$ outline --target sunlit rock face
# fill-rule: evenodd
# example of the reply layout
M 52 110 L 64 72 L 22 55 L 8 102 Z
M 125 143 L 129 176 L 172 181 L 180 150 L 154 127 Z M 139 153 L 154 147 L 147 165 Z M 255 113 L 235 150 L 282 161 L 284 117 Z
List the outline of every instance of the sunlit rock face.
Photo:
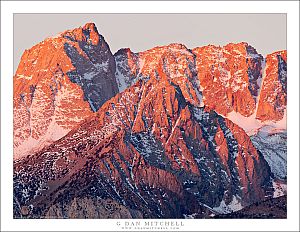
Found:
M 211 45 L 199 48 L 193 50 L 197 56 L 196 62 L 199 80 L 203 90 L 204 104 L 217 111 L 225 116 L 232 111 L 239 113 L 244 116 L 247 117 L 254 113 L 262 76 L 262 71 L 263 59 L 262 55 L 258 54 L 255 49 L 246 43 L 241 43 L 237 44 L 229 44 L 223 47 L 219 47 Z
M 178 85 L 158 74 L 146 81 L 141 80 L 117 95 L 103 105 L 94 117 L 89 119 L 57 142 L 37 153 L 15 162 L 14 169 L 15 196 L 21 208 L 32 206 L 28 215 L 22 215 L 31 218 L 62 217 L 62 212 L 67 212 L 65 217 L 82 217 L 99 218 L 103 210 L 95 205 L 99 198 L 114 203 L 113 217 L 136 218 L 183 218 L 187 215 L 193 215 L 197 218 L 206 218 L 214 212 L 225 213 L 234 211 L 273 194 L 272 175 L 269 166 L 260 153 L 254 146 L 243 129 L 209 109 L 193 105 L 185 96 Z M 95 209 L 94 214 L 89 211 L 74 213 L 74 203 L 81 205 L 87 203 L 86 207 Z M 16 205 L 15 215 L 22 214 Z M 24 179 L 27 174 L 35 178 Z
M 266 199 L 286 194 L 282 189 L 285 183 L 286 147 L 285 115 L 286 109 L 286 51 L 280 51 L 263 57 L 251 46 L 244 42 L 235 44 L 231 43 L 223 47 L 211 45 L 190 49 L 183 45 L 175 43 L 135 53 L 128 48 L 121 49 L 113 55 L 104 39 L 98 32 L 94 24 L 90 23 L 82 27 L 64 32 L 55 37 L 47 39 L 24 53 L 14 79 L 14 218 L 209 218 L 216 214 L 225 214 Z
M 286 51 L 280 51 L 267 55 L 266 60 L 265 78 L 264 79 L 261 91 L 260 96 L 256 118 L 262 121 L 272 120 L 277 121 L 284 119 L 287 102 L 287 55 Z
M 82 27 L 63 32 L 55 37 L 48 38 L 30 49 L 25 51 L 22 57 L 14 78 L 14 154 L 15 158 L 26 155 L 33 151 L 37 151 L 54 141 L 62 137 L 73 128 L 80 124 L 83 120 L 93 115 L 103 103 L 115 95 L 118 91 L 115 76 L 115 62 L 107 44 L 104 39 L 98 32 L 94 24 L 90 23 Z

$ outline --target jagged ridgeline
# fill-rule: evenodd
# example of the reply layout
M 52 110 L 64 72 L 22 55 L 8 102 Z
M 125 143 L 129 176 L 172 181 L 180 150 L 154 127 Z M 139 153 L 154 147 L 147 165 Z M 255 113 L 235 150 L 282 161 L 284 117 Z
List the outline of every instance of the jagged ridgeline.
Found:
M 286 133 L 284 123 L 286 112 L 286 51 L 275 52 L 265 58 L 247 43 L 229 44 L 223 47 L 211 45 L 190 49 L 181 44 L 171 44 L 136 53 L 128 49 L 121 49 L 113 55 L 108 45 L 93 23 L 89 23 L 82 27 L 66 31 L 54 37 L 45 40 L 24 53 L 14 78 L 14 218 L 209 218 L 239 210 L 260 201 L 286 194 L 285 185 L 286 181 Z M 280 138 L 276 152 L 271 145 Z

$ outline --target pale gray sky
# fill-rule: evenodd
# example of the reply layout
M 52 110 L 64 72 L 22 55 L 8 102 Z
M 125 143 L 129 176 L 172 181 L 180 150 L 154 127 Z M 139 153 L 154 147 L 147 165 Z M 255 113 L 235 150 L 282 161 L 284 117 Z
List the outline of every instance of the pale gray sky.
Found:
M 220 45 L 225 45 L 231 42 L 247 42 L 256 48 L 258 52 L 264 55 L 280 50 L 286 49 L 286 14 L 14 14 L 14 72 L 19 63 L 22 53 L 36 44 L 44 40 L 46 37 L 53 36 L 63 31 L 81 26 L 88 22 L 94 22 L 98 29 L 99 33 L 103 35 L 114 54 L 119 48 L 130 47 L 134 52 L 143 51 L 159 45 L 165 45 L 176 42 L 185 44 L 188 48 L 192 48 L 202 46 L 209 44 Z

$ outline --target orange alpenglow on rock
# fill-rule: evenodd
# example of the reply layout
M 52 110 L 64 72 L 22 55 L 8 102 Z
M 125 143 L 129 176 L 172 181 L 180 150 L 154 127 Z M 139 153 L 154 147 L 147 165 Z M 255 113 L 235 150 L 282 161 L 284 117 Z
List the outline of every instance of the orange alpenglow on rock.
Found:
M 256 118 L 262 121 L 271 120 L 278 121 L 283 119 L 285 115 L 285 111 L 287 102 L 287 51 L 280 51 L 267 55 L 266 60 L 266 66 L 265 77 L 262 85 L 260 97 L 258 104 L 258 106 Z
M 14 78 L 14 154 L 15 158 L 37 151 L 45 146 L 67 134 L 70 130 L 78 125 L 84 120 L 92 116 L 94 111 L 98 110 L 102 104 L 118 92 L 114 74 L 115 72 L 115 66 L 114 59 L 105 40 L 98 32 L 95 25 L 91 22 L 82 27 L 61 33 L 55 37 L 47 39 L 24 52 Z
M 167 46 L 161 46 L 142 52 L 134 53 L 129 49 L 120 49 L 115 55 L 116 65 L 117 69 L 116 74 L 119 90 L 122 91 L 133 84 L 139 79 L 146 80 L 153 76 L 160 80 L 167 80 L 179 86 L 185 98 L 194 105 L 201 106 L 205 106 L 232 120 L 246 130 L 260 127 L 267 123 L 267 120 L 276 122 L 282 119 L 270 111 L 271 107 L 279 115 L 283 115 L 286 109 L 285 93 L 286 89 L 286 63 L 283 59 L 277 62 L 270 62 L 270 54 L 266 59 L 261 55 L 248 43 L 243 42 L 236 44 L 231 43 L 223 47 L 211 45 L 195 48 L 191 50 L 180 44 L 171 44 Z M 265 86 L 274 84 L 270 78 L 271 69 L 276 73 L 282 77 L 277 78 L 275 84 L 283 86 L 275 91 L 266 93 Z M 275 102 L 271 102 L 264 111 L 264 105 L 268 105 L 267 101 L 269 96 L 273 98 Z M 278 54 L 286 54 L 286 51 L 279 51 Z M 262 117 L 263 112 L 267 112 Z M 265 97 L 260 98 L 261 94 Z M 277 76 L 274 74 L 273 79 Z
M 153 48 L 136 54 L 129 49 L 121 49 L 113 55 L 104 39 L 98 32 L 94 24 L 90 23 L 82 27 L 64 32 L 53 38 L 49 38 L 24 53 L 14 79 L 14 194 L 14 218 L 209 218 L 212 214 L 233 212 L 251 204 L 279 194 L 271 171 L 272 157 L 267 162 L 263 150 L 259 150 L 252 140 L 260 142 L 258 137 L 254 138 L 247 135 L 248 126 L 253 129 L 283 120 L 286 109 L 286 51 L 276 52 L 264 58 L 251 46 L 244 42 L 236 44 L 231 43 L 223 47 L 211 45 L 190 49 L 181 44 L 173 44 Z
M 100 108 L 95 117 L 91 118 L 67 135 L 44 150 L 16 163 L 15 169 L 19 176 L 28 171 L 22 162 L 29 162 L 29 165 L 37 160 L 47 160 L 53 164 L 41 169 L 45 178 L 41 182 L 48 183 L 48 178 L 55 182 L 66 181 L 70 183 L 76 183 L 74 189 L 67 184 L 58 191 L 53 187 L 41 197 L 30 201 L 34 208 L 41 209 L 42 215 L 48 215 L 50 208 L 52 217 L 60 217 L 52 213 L 52 199 L 57 199 L 59 192 L 67 191 L 72 193 L 76 189 L 92 189 L 92 183 L 101 183 L 101 188 L 92 190 L 115 200 L 122 199 L 122 205 L 132 204 L 134 208 L 142 212 L 143 217 L 157 218 L 166 217 L 178 217 L 180 210 L 171 210 L 178 207 L 184 210 L 193 210 L 200 217 L 207 217 L 212 213 L 211 209 L 203 206 L 218 207 L 224 199 L 227 205 L 239 196 L 239 207 L 253 203 L 264 197 L 271 189 L 270 169 L 266 162 L 259 154 L 244 131 L 229 120 L 224 118 L 213 111 L 194 106 L 184 98 L 183 94 L 179 87 L 171 84 L 166 80 L 159 81 L 154 76 L 147 81 L 141 80 L 109 100 Z M 61 199 L 56 207 L 58 211 L 62 210 L 59 204 L 64 204 L 68 211 L 73 210 L 71 204 Z M 194 202 L 195 205 L 183 204 L 176 207 L 176 202 Z M 57 161 L 64 159 L 64 165 L 58 168 Z M 78 172 L 83 174 L 68 175 L 69 172 L 73 173 Z M 155 191 L 155 195 L 149 195 L 151 191 Z M 89 181 L 82 181 L 81 178 L 87 178 Z M 132 210 L 131 217 L 136 217 Z M 35 168 L 29 172 L 36 172 Z M 95 207 L 94 203 L 88 207 Z M 158 206 L 155 201 L 161 202 Z M 93 199 L 92 194 L 88 199 Z M 161 210 L 153 210 L 157 207 Z
M 210 45 L 191 50 L 180 44 L 172 44 L 153 48 L 144 52 L 134 53 L 129 49 L 121 49 L 112 57 L 109 47 L 93 23 L 88 23 L 82 27 L 66 31 L 44 41 L 24 52 L 14 79 L 14 151 L 15 157 L 39 150 L 48 144 L 60 138 L 98 110 L 101 105 L 119 91 L 123 91 L 140 79 L 145 80 L 154 77 L 158 80 L 165 80 L 179 86 L 185 99 L 196 106 L 204 106 L 232 120 L 245 129 L 258 126 L 267 121 L 278 121 L 284 118 L 286 107 L 286 51 L 276 52 L 267 56 L 266 60 L 252 47 L 246 43 L 231 44 L 221 47 Z

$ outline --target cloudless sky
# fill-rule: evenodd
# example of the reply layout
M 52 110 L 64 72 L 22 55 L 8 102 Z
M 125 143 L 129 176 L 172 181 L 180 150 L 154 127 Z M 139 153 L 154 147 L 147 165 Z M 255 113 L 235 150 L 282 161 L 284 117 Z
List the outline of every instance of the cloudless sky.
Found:
M 247 42 L 254 47 L 264 56 L 275 51 L 286 49 L 286 14 L 14 14 L 14 70 L 16 70 L 24 50 L 29 48 L 42 41 L 47 37 L 56 35 L 60 32 L 82 26 L 88 22 L 94 22 L 98 29 L 99 33 L 103 35 L 111 49 L 113 54 L 120 48 L 128 47 L 135 52 L 143 51 L 159 45 L 165 45 L 176 42 L 184 44 L 189 48 L 193 48 L 209 44 L 220 45 L 225 45 L 231 42 Z

